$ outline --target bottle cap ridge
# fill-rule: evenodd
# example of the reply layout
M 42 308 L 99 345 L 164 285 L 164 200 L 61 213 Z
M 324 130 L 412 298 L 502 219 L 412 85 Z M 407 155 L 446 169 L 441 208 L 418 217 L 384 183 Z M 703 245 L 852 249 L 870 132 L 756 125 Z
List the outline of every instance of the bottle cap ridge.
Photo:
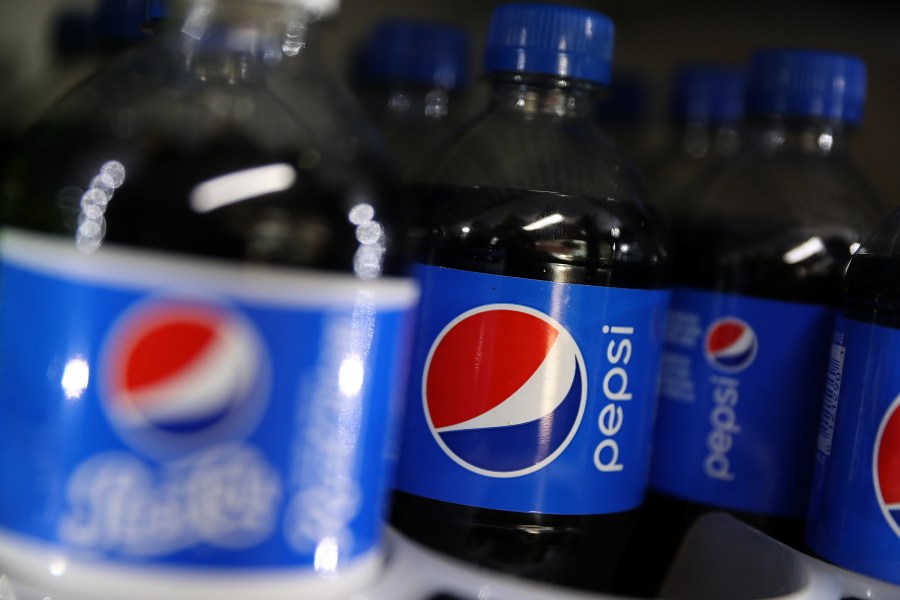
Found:
M 469 37 L 465 29 L 442 23 L 409 19 L 392 19 L 377 23 L 362 47 L 359 57 L 359 74 L 364 80 L 397 83 L 408 83 L 440 87 L 449 90 L 465 87 L 469 79 Z
M 604 84 L 609 84 L 614 40 L 614 26 L 611 20 L 603 14 L 585 9 L 556 5 L 519 3 L 502 5 L 492 12 L 487 38 L 484 59 L 484 69 L 489 72 L 505 71 L 553 75 L 565 78 L 588 80 Z
M 861 121 L 865 104 L 866 88 L 866 67 L 862 60 L 852 55 L 806 49 L 767 49 L 755 52 L 751 59 L 746 102 L 747 111 L 758 114 L 772 113 L 831 119 L 852 123 Z
M 699 122 L 718 124 L 733 124 L 742 117 L 745 91 L 745 78 L 742 70 L 722 65 L 691 64 L 682 66 L 676 73 L 673 82 L 671 102 L 671 115 L 674 120 L 682 123 Z

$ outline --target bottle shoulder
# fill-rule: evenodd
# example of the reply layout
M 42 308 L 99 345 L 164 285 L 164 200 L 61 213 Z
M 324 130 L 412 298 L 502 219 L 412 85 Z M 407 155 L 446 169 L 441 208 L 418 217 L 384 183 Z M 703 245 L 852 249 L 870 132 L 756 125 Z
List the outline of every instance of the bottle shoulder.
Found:
M 439 157 L 418 174 L 419 181 L 451 185 L 484 186 L 506 189 L 531 189 L 605 198 L 614 198 L 646 202 L 646 192 L 635 167 L 614 141 L 593 119 L 539 115 L 529 117 L 493 111 L 485 111 L 460 127 L 438 150 Z
M 703 178 L 682 193 L 681 202 L 686 205 L 683 217 L 693 222 L 716 223 L 742 222 L 746 228 L 766 229 L 836 227 L 852 230 L 855 241 L 861 241 L 887 214 L 887 205 L 861 171 L 846 153 L 829 156 L 798 154 L 770 156 L 757 152 L 746 152 L 729 161 L 723 161 L 705 173 Z
M 645 287 L 658 287 L 664 284 L 666 256 L 658 226 L 640 205 L 613 200 L 533 190 L 446 186 L 419 186 L 412 191 L 412 198 L 420 208 L 427 207 L 427 216 L 421 219 L 424 237 L 423 250 L 427 262 L 452 266 L 454 262 L 479 263 L 478 271 L 490 264 L 503 265 L 502 273 L 575 283 Z M 456 256 L 448 263 L 447 256 Z
M 58 234 L 80 244 L 90 230 L 93 244 L 112 243 L 233 259 L 351 271 L 358 243 L 347 213 L 364 200 L 380 215 L 378 201 L 388 183 L 377 172 L 377 163 L 355 147 L 341 154 L 320 141 L 320 131 L 306 123 L 321 117 L 310 108 L 304 114 L 267 88 L 264 77 L 235 78 L 227 75 L 228 61 L 219 64 L 223 72 L 186 71 L 184 59 L 164 40 L 123 57 L 88 81 L 55 108 L 32 131 L 13 154 L 5 169 L 0 218 L 4 224 Z M 112 190 L 102 182 L 102 168 L 110 163 L 120 164 L 124 180 Z M 323 98 L 312 98 L 304 107 L 316 106 L 323 114 L 330 109 Z
M 683 283 L 741 294 L 818 304 L 838 304 L 840 281 L 849 260 L 862 241 L 883 217 L 887 210 L 871 186 L 846 155 L 824 157 L 803 155 L 771 157 L 754 153 L 746 153 L 716 170 L 682 198 L 682 208 L 671 236 L 677 277 Z

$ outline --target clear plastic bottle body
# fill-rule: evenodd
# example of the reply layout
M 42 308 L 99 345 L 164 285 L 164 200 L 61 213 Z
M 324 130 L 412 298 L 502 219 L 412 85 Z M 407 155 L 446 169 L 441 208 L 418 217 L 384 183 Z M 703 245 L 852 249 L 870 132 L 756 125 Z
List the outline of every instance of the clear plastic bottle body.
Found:
M 358 93 L 361 103 L 388 147 L 404 179 L 410 181 L 421 168 L 422 164 L 436 149 L 460 124 L 462 91 L 427 85 L 399 84 L 394 85 L 373 83 L 359 89 Z
M 460 122 L 463 108 L 460 104 L 469 89 L 469 35 L 465 29 L 440 21 L 403 18 L 388 18 L 376 22 L 356 50 L 352 70 L 353 87 L 366 112 L 378 129 L 404 176 L 409 178 L 427 156 Z
M 547 261 L 549 270 L 541 278 L 606 285 L 663 287 L 662 266 L 665 254 L 659 243 L 645 188 L 634 167 L 592 118 L 598 88 L 592 84 L 570 83 L 543 76 L 492 76 L 494 84 L 489 108 L 459 130 L 442 154 L 433 157 L 437 164 L 424 165 L 422 173 L 429 180 L 416 184 L 423 193 L 416 196 L 414 210 L 428 213 L 429 248 L 460 246 L 481 247 L 485 266 L 495 262 L 502 273 L 503 253 Z M 508 217 L 526 224 L 557 214 L 551 226 L 533 229 L 529 239 L 492 240 L 499 230 L 513 231 L 516 224 L 503 222 Z M 549 192 L 574 198 L 571 202 L 523 202 L 524 212 L 508 211 L 503 206 L 521 192 Z M 632 268 L 641 273 L 632 284 L 628 278 Z M 472 201 L 453 199 L 454 194 L 462 198 L 471 193 Z M 477 234 L 479 243 L 471 242 Z
M 895 210 L 866 239 L 850 261 L 842 281 L 842 300 L 835 325 L 816 449 L 816 459 L 804 538 L 812 553 L 843 568 L 898 583 L 897 566 L 900 555 L 896 503 L 896 446 L 898 414 L 898 381 L 894 368 L 900 336 L 900 283 L 898 270 L 900 211 Z
M 671 224 L 670 238 L 674 282 L 673 307 L 690 312 L 695 308 L 677 303 L 680 289 L 697 290 L 720 300 L 714 317 L 729 318 L 729 311 L 747 310 L 743 302 L 763 301 L 768 308 L 754 315 L 751 327 L 760 332 L 768 319 L 775 324 L 780 308 L 822 313 L 810 321 L 824 323 L 823 327 L 809 325 L 810 339 L 822 336 L 840 299 L 840 281 L 849 259 L 887 210 L 847 153 L 848 125 L 835 120 L 772 115 L 751 117 L 744 128 L 741 154 L 700 178 Z M 805 338 L 798 338 L 800 356 L 782 356 L 791 373 L 759 381 L 756 388 L 741 391 L 740 403 L 749 404 L 751 394 L 778 395 L 783 382 L 798 386 L 793 402 L 766 417 L 791 426 L 790 439 L 797 441 L 791 456 L 778 464 L 793 464 L 791 481 L 780 484 L 797 500 L 790 505 L 805 505 L 814 449 L 815 425 L 827 361 L 827 343 L 810 347 Z M 654 467 L 641 530 L 657 534 L 659 542 L 647 559 L 652 571 L 662 573 L 691 523 L 709 510 L 726 510 L 788 544 L 802 549 L 803 516 L 782 504 L 775 514 L 703 502 L 659 490 L 662 469 Z M 678 436 L 671 428 L 678 401 L 666 398 L 672 388 L 664 373 L 656 440 L 661 447 Z M 735 424 L 732 441 L 743 435 L 748 448 L 760 438 L 755 425 Z M 760 354 L 778 356 L 786 351 L 756 337 Z M 758 473 L 760 489 L 770 489 L 773 470 Z M 690 441 L 712 455 L 712 442 Z M 759 444 L 756 455 L 763 458 L 770 449 Z M 750 419 L 749 407 L 735 413 Z M 685 351 L 679 346 L 671 346 L 674 355 Z M 669 370 L 673 381 L 683 376 Z M 810 371 L 796 368 L 805 362 Z M 716 386 L 700 379 L 698 385 Z M 785 468 L 766 467 L 778 472 Z M 704 415 L 706 425 L 712 417 Z
M 456 270 L 555 283 L 651 290 L 659 290 L 667 285 L 666 256 L 638 174 L 594 120 L 597 84 L 548 76 L 490 73 L 492 89 L 488 108 L 465 125 L 421 173 L 428 179 L 412 186 L 415 242 L 419 264 Z M 395 494 L 391 521 L 403 532 L 438 549 L 473 562 L 526 577 L 589 589 L 614 589 L 627 566 L 623 563 L 623 550 L 632 532 L 634 509 L 601 514 L 556 514 L 497 510 L 435 500 L 401 490 Z M 402 452 L 415 453 L 416 449 L 403 445 Z M 433 300 L 424 294 L 422 307 Z M 419 410 L 412 401 L 407 410 Z
M 232 30 L 242 11 L 269 11 L 274 18 L 282 16 L 282 10 L 228 2 L 214 14 L 221 22 L 194 21 L 202 41 L 178 31 L 163 30 L 154 46 L 135 49 L 68 97 L 35 128 L 9 167 L 5 181 L 4 222 L 62 234 L 76 233 L 80 217 L 80 194 L 97 173 L 95 166 L 113 158 L 126 165 L 141 164 L 143 173 L 127 172 L 127 183 L 143 175 L 143 186 L 126 186 L 116 191 L 117 198 L 132 193 L 155 197 L 145 186 L 178 184 L 179 192 L 157 193 L 161 201 L 110 202 L 105 215 L 105 240 L 267 262 L 354 272 L 353 251 L 358 244 L 354 225 L 342 216 L 356 201 L 380 197 L 390 181 L 374 175 L 385 160 L 357 139 L 352 152 L 336 152 L 347 139 L 326 129 L 321 123 L 342 122 L 343 114 L 324 101 L 340 94 L 305 56 L 283 57 L 279 30 Z M 295 184 L 264 198 L 273 205 L 273 215 L 256 223 L 238 215 L 246 209 L 239 203 L 206 213 L 188 205 L 191 190 L 200 182 L 238 170 L 239 165 L 256 166 L 282 161 L 299 166 Z M 289 100 L 270 91 L 265 82 L 292 61 L 290 68 L 307 79 L 309 93 Z M 279 219 L 278 205 L 288 205 L 290 212 L 308 211 L 307 218 L 290 216 L 291 226 L 309 230 L 305 233 L 269 224 Z M 154 174 L 160 167 L 146 157 L 167 161 L 169 168 L 185 167 L 183 180 L 163 181 Z M 212 156 L 224 164 L 200 169 L 192 157 Z M 227 245 L 218 250 L 201 237 L 219 229 L 215 235 Z M 336 197 L 334 204 L 314 201 L 316 194 L 332 192 Z M 354 190 L 359 196 L 342 198 L 346 190 Z M 265 241 L 253 239 L 264 230 Z M 46 209 L 34 204 L 47 201 Z M 233 159 L 219 159 L 232 152 Z M 339 228 L 324 235 L 321 230 Z M 306 195 L 310 202 L 296 201 Z M 309 246 L 298 252 L 297 244 Z M 123 223 L 116 224 L 117 211 Z
M 4 171 L 0 213 L 3 279 L 0 307 L 6 337 L 0 345 L 0 376 L 12 390 L 4 398 L 2 478 L 17 483 L 0 503 L 0 567 L 11 576 L 79 598 L 230 598 L 346 597 L 377 577 L 381 562 L 381 518 L 386 508 L 387 456 L 415 287 L 398 273 L 404 268 L 385 201 L 395 186 L 382 169 L 384 160 L 326 99 L 339 95 L 297 46 L 293 34 L 309 15 L 281 4 L 223 0 L 214 4 L 188 2 L 156 40 L 123 56 L 68 97 L 31 132 Z M 307 79 L 307 95 L 289 99 L 272 92 L 266 83 L 292 60 Z M 27 352 L 18 352 L 9 340 L 23 319 L 36 327 Z M 114 470 L 120 468 L 116 494 L 96 492 Z M 317 494 L 329 496 L 325 518 L 311 519 Z M 353 381 L 337 386 L 339 367 L 351 368 Z
M 646 177 L 659 206 L 668 219 L 675 218 L 681 204 L 687 201 L 692 189 L 701 188 L 704 184 L 696 182 L 704 175 L 713 171 L 720 165 L 735 157 L 740 152 L 741 138 L 737 124 L 723 124 L 700 121 L 678 124 L 671 141 L 654 160 L 648 162 L 645 172 Z
M 897 316 L 900 311 L 900 282 L 895 264 L 900 252 L 897 233 L 900 228 L 900 214 L 896 210 L 868 236 L 850 262 L 842 280 L 842 309 L 850 316 L 855 319 L 892 327 L 900 326 L 900 320 Z
M 660 153 L 646 165 L 645 174 L 663 213 L 669 220 L 676 218 L 683 205 L 691 205 L 692 188 L 702 189 L 703 183 L 695 183 L 700 177 L 736 156 L 741 149 L 741 136 L 738 126 L 743 112 L 745 79 L 743 70 L 725 65 L 695 63 L 684 64 L 673 73 L 669 101 L 670 133 L 666 144 Z
M 884 205 L 847 153 L 847 126 L 835 121 L 794 121 L 775 118 L 761 121 L 746 130 L 746 151 L 707 179 L 682 218 L 675 223 L 677 238 L 672 249 L 676 278 L 685 285 L 700 285 L 721 291 L 834 305 L 838 302 L 839 280 L 850 256 L 883 215 Z M 813 240 L 802 252 L 787 254 L 808 240 Z M 691 235 L 701 230 L 706 237 Z

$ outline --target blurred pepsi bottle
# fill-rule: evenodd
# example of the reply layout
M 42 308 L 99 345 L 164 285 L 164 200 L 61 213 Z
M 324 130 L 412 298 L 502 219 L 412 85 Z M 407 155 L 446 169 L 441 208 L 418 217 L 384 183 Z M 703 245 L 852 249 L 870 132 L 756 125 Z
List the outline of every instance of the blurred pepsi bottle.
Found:
M 423 295 L 418 318 L 392 521 L 402 532 L 434 548 L 479 565 L 538 580 L 591 589 L 612 588 L 635 511 L 644 498 L 664 315 L 668 300 L 665 258 L 637 173 L 599 126 L 595 115 L 601 89 L 609 82 L 614 24 L 600 13 L 557 5 L 509 4 L 495 9 L 489 25 L 484 62 L 491 89 L 488 105 L 442 154 L 425 181 L 414 188 L 414 199 L 428 209 L 426 234 L 416 266 Z
M 677 196 L 683 192 L 689 194 L 686 188 L 705 172 L 736 156 L 741 147 L 738 123 L 742 115 L 744 98 L 744 76 L 741 70 L 723 66 L 700 64 L 691 64 L 680 67 L 673 77 L 669 111 L 672 133 L 666 145 L 656 158 L 648 162 L 644 172 L 650 187 L 664 214 L 677 210 Z
M 900 228 L 900 211 L 895 211 L 862 245 L 850 261 L 843 282 L 843 302 L 836 322 L 826 382 L 805 540 L 812 550 L 820 556 L 842 567 L 900 584 L 900 409 L 900 372 L 895 368 L 900 350 L 900 248 L 896 245 Z
M 302 104 L 308 112 L 291 111 L 265 85 L 266 77 L 294 61 L 307 62 L 295 35 L 336 9 L 334 1 L 199 0 L 173 4 L 168 28 L 147 45 L 123 57 L 65 100 L 31 133 L 4 171 L 0 215 L 0 414 L 0 479 L 5 482 L 0 505 L 0 571 L 36 587 L 80 598 L 345 598 L 377 577 L 382 562 L 382 523 L 388 491 L 386 463 L 393 402 L 400 393 L 416 287 L 398 273 L 391 220 L 380 204 L 392 189 L 369 154 L 338 155 L 307 121 L 334 122 L 329 105 Z M 310 76 L 306 82 L 313 96 L 329 82 Z
M 464 29 L 443 23 L 405 19 L 394 19 L 377 23 L 359 49 L 355 69 L 355 88 L 363 106 L 384 139 L 403 173 L 408 176 L 420 166 L 435 145 L 446 137 L 460 123 L 462 115 L 460 101 L 470 85 L 469 66 L 469 36 Z
M 596 114 L 597 119 L 604 130 L 633 162 L 640 168 L 651 154 L 651 141 L 648 129 L 649 97 L 649 85 L 644 75 L 636 71 L 624 70 L 613 70 L 610 81 L 600 96 Z
M 21 137 L 46 108 L 54 103 L 72 87 L 83 80 L 100 65 L 128 48 L 146 41 L 150 36 L 147 26 L 153 15 L 148 16 L 147 0 L 102 0 L 92 11 L 65 9 L 57 15 L 50 34 L 52 42 L 52 64 L 42 70 L 36 82 L 29 85 L 29 89 L 12 91 L 0 103 L 0 168 Z
M 834 315 L 840 295 L 840 278 L 852 253 L 885 211 L 846 152 L 848 136 L 862 120 L 866 85 L 864 64 L 853 56 L 799 49 L 769 49 L 753 54 L 748 75 L 743 151 L 707 180 L 683 216 L 673 223 L 672 250 L 676 283 L 669 312 L 653 458 L 647 512 L 660 563 L 665 564 L 686 530 L 705 510 L 727 510 L 787 543 L 800 546 L 811 475 L 816 432 Z
M 150 38 L 150 29 L 157 18 L 161 18 L 161 5 L 157 3 L 154 8 L 148 7 L 148 0 L 101 0 L 91 12 L 71 9 L 63 11 L 56 19 L 53 38 L 55 56 L 62 61 L 85 56 L 114 55 Z

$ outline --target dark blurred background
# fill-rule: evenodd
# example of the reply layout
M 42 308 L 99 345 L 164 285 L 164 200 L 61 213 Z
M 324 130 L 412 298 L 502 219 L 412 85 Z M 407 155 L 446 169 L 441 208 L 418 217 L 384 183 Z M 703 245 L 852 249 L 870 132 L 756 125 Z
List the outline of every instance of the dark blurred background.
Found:
M 855 53 L 865 60 L 869 69 L 869 98 L 865 121 L 852 142 L 856 160 L 880 191 L 892 204 L 900 202 L 900 2 L 872 1 L 757 0 L 750 2 L 711 0 L 590 0 L 568 2 L 609 14 L 616 26 L 614 73 L 643 78 L 649 91 L 641 129 L 641 143 L 651 152 L 666 136 L 666 111 L 671 71 L 686 61 L 703 60 L 741 65 L 752 50 L 762 46 L 800 46 Z M 60 11 L 76 9 L 90 11 L 97 3 L 93 0 L 0 0 L 0 119 L 14 130 L 21 129 L 47 109 L 64 92 L 90 73 L 95 63 L 88 59 L 62 55 L 55 51 L 54 28 Z M 346 82 L 353 48 L 377 20 L 386 17 L 415 17 L 441 20 L 468 28 L 473 35 L 472 71 L 479 74 L 482 39 L 490 11 L 498 2 L 487 0 L 344 0 L 339 16 L 329 23 L 320 42 L 324 57 L 336 76 Z M 483 86 L 475 86 L 470 104 L 478 105 Z

